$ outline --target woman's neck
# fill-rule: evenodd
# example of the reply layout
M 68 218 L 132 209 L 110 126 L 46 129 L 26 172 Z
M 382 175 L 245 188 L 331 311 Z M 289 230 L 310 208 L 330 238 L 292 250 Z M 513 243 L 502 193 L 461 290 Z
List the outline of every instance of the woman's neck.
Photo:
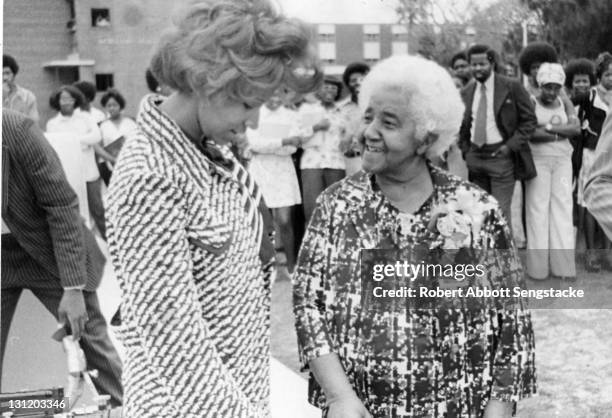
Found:
M 195 140 L 199 139 L 203 136 L 203 132 L 198 121 L 197 112 L 198 114 L 198 104 L 195 95 L 189 95 L 181 92 L 177 92 L 172 94 L 163 101 L 160 107 L 182 130 L 186 135 Z
M 538 97 L 537 99 L 540 105 L 541 105 L 546 108 L 553 109 L 555 109 L 559 107 L 560 105 L 559 98 L 557 97 L 550 102 L 546 102 L 542 101 L 541 97 Z
M 400 175 L 376 175 L 376 182 L 382 192 L 390 202 L 402 212 L 411 213 L 416 212 L 431 195 L 434 189 L 433 182 L 426 161 L 422 158 L 416 158 L 413 163 Z

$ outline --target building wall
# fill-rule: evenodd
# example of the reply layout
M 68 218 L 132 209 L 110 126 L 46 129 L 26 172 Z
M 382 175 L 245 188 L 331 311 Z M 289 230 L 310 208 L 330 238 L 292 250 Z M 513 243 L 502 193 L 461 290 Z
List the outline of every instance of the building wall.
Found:
M 64 58 L 70 53 L 70 36 L 66 26 L 70 16 L 69 3 L 65 0 L 4 0 L 3 9 L 3 17 L 4 21 L 3 30 L 3 52 L 12 55 L 18 62 L 20 69 L 16 79 L 17 83 L 32 91 L 37 97 L 39 111 L 41 115 L 41 127 L 54 112 L 48 105 L 50 95 L 64 80 L 58 79 L 54 71 L 45 69 L 41 66 L 45 62 L 60 58 Z
M 336 63 L 340 65 L 346 65 L 352 62 L 363 60 L 363 37 L 364 37 L 362 25 L 356 24 L 344 24 L 342 25 L 336 25 L 336 44 L 337 58 Z
M 76 13 L 78 44 L 81 57 L 94 59 L 96 63 L 89 81 L 94 81 L 95 74 L 113 74 L 115 88 L 123 94 L 127 100 L 126 113 L 135 117 L 140 100 L 148 91 L 145 80 L 145 72 L 149 64 L 152 49 L 163 30 L 168 27 L 172 8 L 167 1 L 146 1 L 138 0 L 77 0 L 75 13 Z M 91 8 L 109 8 L 110 25 L 106 27 L 92 27 Z M 97 93 L 99 98 L 102 93 Z

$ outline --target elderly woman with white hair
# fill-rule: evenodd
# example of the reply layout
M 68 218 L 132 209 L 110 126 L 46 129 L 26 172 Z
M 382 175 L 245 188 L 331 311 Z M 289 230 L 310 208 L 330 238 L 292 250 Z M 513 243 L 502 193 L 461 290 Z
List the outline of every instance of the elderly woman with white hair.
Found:
M 517 399 L 535 392 L 534 343 L 530 315 L 519 298 L 504 302 L 481 298 L 469 310 L 465 299 L 427 301 L 409 297 L 378 301 L 371 276 L 362 270 L 369 249 L 385 250 L 383 259 L 394 268 L 397 260 L 415 266 L 425 262 L 441 265 L 445 259 L 457 260 L 468 253 L 486 267 L 481 275 L 462 282 L 467 286 L 496 288 L 520 286 L 524 277 L 507 223 L 496 200 L 477 187 L 430 164 L 427 159 L 442 154 L 454 140 L 464 107 L 448 72 L 433 62 L 414 56 L 394 56 L 378 63 L 363 81 L 359 102 L 363 112 L 363 170 L 335 184 L 321 195 L 306 234 L 294 278 L 294 305 L 301 363 L 310 371 L 309 401 L 324 410 L 327 418 L 404 417 L 510 417 Z M 451 288 L 461 281 L 413 272 L 406 284 L 415 290 Z
M 572 219 L 573 202 L 572 193 L 572 146 L 568 138 L 580 135 L 580 126 L 578 118 L 573 114 L 568 114 L 559 93 L 565 83 L 565 74 L 562 66 L 557 63 L 544 63 L 539 67 L 536 78 L 539 86 L 539 94 L 533 98 L 538 125 L 530 140 L 530 145 L 537 174 L 535 178 L 526 182 L 525 191 L 527 254 L 526 264 L 527 272 L 532 279 L 541 280 L 547 279 L 550 273 L 557 278 L 575 281 L 576 273 L 574 254 L 575 243 Z
M 270 355 L 270 283 L 268 274 L 274 249 L 268 238 L 269 216 L 258 187 L 229 147 L 241 142 L 248 123 L 256 126 L 260 107 L 282 85 L 302 93 L 316 90 L 322 80 L 310 42 L 310 32 L 305 23 L 282 16 L 269 0 L 189 0 L 177 16 L 171 29 L 163 35 L 152 57 L 151 70 L 159 81 L 175 91 L 160 104 L 154 97 L 146 101 L 138 118 L 139 130 L 124 143 L 110 185 L 107 217 L 110 253 L 122 292 L 121 310 L 123 338 L 126 354 L 124 373 L 125 399 L 124 415 L 130 417 L 269 417 Z

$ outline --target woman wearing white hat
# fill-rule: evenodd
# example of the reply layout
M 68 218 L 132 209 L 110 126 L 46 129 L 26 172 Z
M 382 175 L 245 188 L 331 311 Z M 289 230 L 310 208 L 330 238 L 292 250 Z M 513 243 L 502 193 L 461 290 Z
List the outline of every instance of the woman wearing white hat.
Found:
M 572 148 L 568 138 L 579 134 L 580 130 L 579 122 L 575 115 L 568 116 L 559 95 L 565 80 L 565 74 L 561 65 L 556 63 L 544 63 L 539 68 L 536 79 L 540 88 L 538 95 L 533 98 L 538 124 L 530 143 L 537 174 L 535 178 L 526 182 L 527 272 L 532 279 L 546 279 L 551 272 L 553 277 L 571 280 L 575 279 L 576 273 L 574 254 L 575 243 L 572 220 L 572 166 L 571 162 Z

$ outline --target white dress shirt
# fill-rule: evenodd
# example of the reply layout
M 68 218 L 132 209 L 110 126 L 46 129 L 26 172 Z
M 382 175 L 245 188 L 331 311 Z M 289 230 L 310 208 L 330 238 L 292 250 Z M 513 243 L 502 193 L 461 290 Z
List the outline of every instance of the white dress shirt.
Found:
M 494 88 L 495 84 L 494 79 L 495 76 L 493 72 L 484 83 L 486 91 L 487 109 L 487 114 L 486 127 L 487 135 L 485 144 L 494 144 L 502 142 L 503 138 L 498 129 L 495 118 L 494 101 Z M 474 129 L 475 121 L 481 96 L 481 85 L 483 84 L 477 81 L 472 104 L 472 110 L 473 120 L 471 128 L 471 139 L 474 143 Z

